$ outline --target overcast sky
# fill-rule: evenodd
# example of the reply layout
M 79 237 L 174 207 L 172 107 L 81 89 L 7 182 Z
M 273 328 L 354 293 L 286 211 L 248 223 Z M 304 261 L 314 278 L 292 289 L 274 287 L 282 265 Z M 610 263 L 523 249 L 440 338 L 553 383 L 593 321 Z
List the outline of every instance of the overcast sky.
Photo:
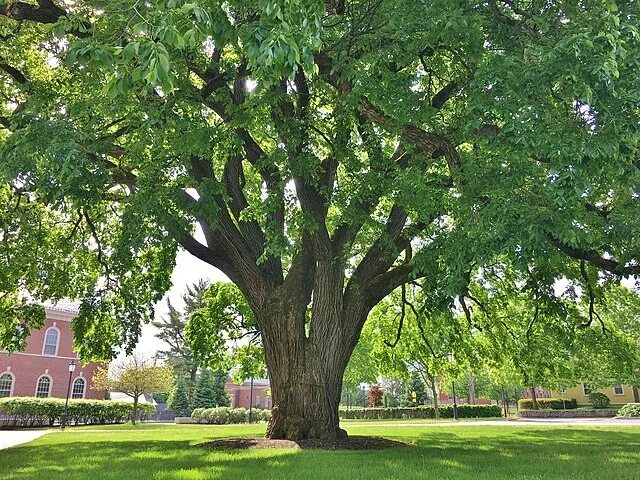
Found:
M 183 250 L 180 250 L 176 258 L 176 266 L 172 275 L 172 287 L 167 293 L 161 302 L 156 305 L 156 309 L 155 316 L 157 321 L 167 314 L 166 299 L 170 298 L 173 305 L 180 310 L 183 307 L 182 296 L 187 286 L 196 282 L 200 279 L 205 279 L 212 282 L 221 281 L 228 281 L 227 277 L 214 267 L 200 260 Z M 136 351 L 138 354 L 151 357 L 158 350 L 163 348 L 163 343 L 155 338 L 155 328 L 151 325 L 144 325 L 142 331 L 142 335 Z

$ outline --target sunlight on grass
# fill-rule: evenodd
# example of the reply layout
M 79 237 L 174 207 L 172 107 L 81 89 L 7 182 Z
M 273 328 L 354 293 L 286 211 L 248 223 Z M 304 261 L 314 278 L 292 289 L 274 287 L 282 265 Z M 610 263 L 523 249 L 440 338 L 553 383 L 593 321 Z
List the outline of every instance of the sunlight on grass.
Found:
M 64 432 L 49 433 L 33 442 L 4 451 L 0 455 L 0 480 L 120 480 L 182 480 L 211 479 L 248 480 L 354 480 L 369 478 L 384 480 L 429 479 L 448 480 L 607 480 L 640 479 L 640 427 L 569 428 L 565 427 L 514 426 L 507 428 L 493 425 L 448 427 L 428 426 L 399 427 L 381 425 L 373 422 L 344 425 L 351 434 L 381 436 L 412 442 L 415 446 L 377 451 L 328 451 L 287 449 L 271 450 L 219 450 L 202 447 L 202 443 L 225 437 L 260 436 L 264 434 L 265 425 L 217 426 L 193 425 L 131 425 L 68 429 Z
M 153 477 L 159 480 L 175 480 L 203 480 L 211 478 L 217 478 L 217 476 L 212 476 L 213 469 L 209 469 L 205 471 L 192 469 L 186 470 L 187 469 L 183 469 L 170 472 L 160 472 Z

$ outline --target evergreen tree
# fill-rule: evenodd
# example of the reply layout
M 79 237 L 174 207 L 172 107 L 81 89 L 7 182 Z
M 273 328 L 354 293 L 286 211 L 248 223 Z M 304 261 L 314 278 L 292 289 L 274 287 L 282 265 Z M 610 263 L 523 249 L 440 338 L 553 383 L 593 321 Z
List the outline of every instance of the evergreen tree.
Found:
M 416 370 L 411 373 L 411 380 L 409 384 L 409 388 L 407 392 L 408 402 L 412 406 L 425 404 L 427 397 L 424 383 Z M 413 392 L 415 392 L 415 400 L 414 397 Z
M 226 373 L 219 371 L 214 373 L 208 369 L 204 369 L 197 379 L 193 397 L 192 408 L 210 408 L 220 406 L 229 406 L 229 400 L 224 390 L 224 386 L 226 379 Z
M 175 412 L 175 416 L 189 416 L 193 409 L 190 403 L 188 395 L 188 388 L 186 382 L 182 377 L 178 377 L 176 381 L 173 389 L 167 401 L 167 407 Z
M 219 370 L 213 373 L 213 388 L 217 405 L 222 406 L 229 406 L 231 402 L 229 397 L 225 390 L 225 385 L 227 378 L 227 374 L 223 371 Z
M 158 352 L 160 358 L 164 359 L 167 365 L 171 366 L 174 370 L 175 375 L 184 377 L 186 381 L 185 385 L 190 399 L 192 395 L 199 364 L 195 361 L 190 347 L 185 338 L 184 330 L 189 317 L 193 312 L 202 307 L 204 295 L 210 285 L 207 281 L 201 279 L 194 284 L 187 286 L 186 292 L 181 296 L 185 307 L 181 310 L 176 309 L 168 298 L 167 301 L 168 314 L 159 321 L 153 322 L 153 326 L 157 329 L 156 337 L 167 345 L 167 349 Z

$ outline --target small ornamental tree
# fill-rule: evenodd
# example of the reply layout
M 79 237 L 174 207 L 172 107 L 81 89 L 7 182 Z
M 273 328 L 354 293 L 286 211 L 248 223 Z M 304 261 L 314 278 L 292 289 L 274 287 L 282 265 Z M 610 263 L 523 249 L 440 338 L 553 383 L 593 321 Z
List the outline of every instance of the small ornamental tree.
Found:
M 188 395 L 188 390 L 186 382 L 184 378 L 178 377 L 175 382 L 174 388 L 172 390 L 167 402 L 167 407 L 175 412 L 175 416 L 189 416 L 192 410 Z
M 92 379 L 92 388 L 98 390 L 117 391 L 125 394 L 133 399 L 133 407 L 131 420 L 135 425 L 138 409 L 139 396 L 143 394 L 151 394 L 156 391 L 164 392 L 172 388 L 173 376 L 172 368 L 154 365 L 148 360 L 140 357 L 132 356 L 122 362 L 114 364 L 109 368 L 105 366 L 98 368 Z
M 383 403 L 384 392 L 381 387 L 377 385 L 373 385 L 368 392 L 368 407 L 381 407 Z

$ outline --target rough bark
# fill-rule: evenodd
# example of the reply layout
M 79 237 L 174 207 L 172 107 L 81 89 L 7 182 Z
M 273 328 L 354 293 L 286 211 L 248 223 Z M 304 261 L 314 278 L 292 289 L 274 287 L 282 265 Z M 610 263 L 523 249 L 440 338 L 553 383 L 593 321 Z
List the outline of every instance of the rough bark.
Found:
M 271 438 L 297 440 L 312 438 L 332 440 L 346 437 L 346 432 L 339 427 L 338 409 L 342 388 L 343 374 L 354 347 L 345 342 L 341 309 L 342 282 L 338 282 L 333 293 L 327 292 L 314 298 L 312 321 L 310 326 L 306 324 L 306 305 L 303 299 L 298 303 L 295 297 L 278 292 L 271 301 L 265 313 L 267 317 L 260 319 L 273 401 L 272 416 L 266 435 Z M 323 272 L 315 282 L 317 286 L 327 274 Z M 336 279 L 326 278 L 327 285 L 333 285 Z M 316 292 L 324 290 L 320 286 Z
M 278 439 L 301 440 L 308 438 L 317 438 L 329 440 L 341 439 L 346 437 L 346 432 L 339 427 L 338 407 L 342 382 L 343 369 L 338 366 L 330 367 L 314 358 L 306 358 L 306 361 L 298 362 L 298 368 L 280 371 L 270 368 L 270 376 L 273 400 L 272 417 L 267 432 L 268 437 Z

